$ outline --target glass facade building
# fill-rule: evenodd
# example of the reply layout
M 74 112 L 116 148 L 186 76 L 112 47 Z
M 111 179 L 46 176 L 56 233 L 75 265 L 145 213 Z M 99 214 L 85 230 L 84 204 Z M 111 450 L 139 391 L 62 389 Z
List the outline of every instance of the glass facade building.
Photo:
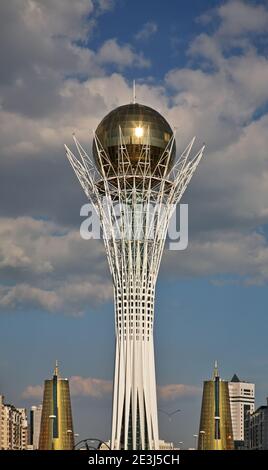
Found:
M 69 383 L 68 379 L 63 379 L 58 376 L 58 367 L 56 366 L 52 379 L 45 380 L 44 385 L 43 405 L 42 412 L 39 445 L 39 450 L 71 450 L 74 446 L 74 435 L 72 417 Z
M 215 366 L 213 379 L 204 382 L 202 403 L 200 424 L 198 444 L 198 450 L 233 450 L 234 446 L 231 415 L 228 381 L 223 381 L 219 376 L 217 366 Z

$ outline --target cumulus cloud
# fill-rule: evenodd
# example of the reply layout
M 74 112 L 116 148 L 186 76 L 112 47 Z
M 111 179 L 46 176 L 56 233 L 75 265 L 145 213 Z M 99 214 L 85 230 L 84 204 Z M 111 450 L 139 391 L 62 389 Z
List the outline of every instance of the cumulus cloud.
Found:
M 46 117 L 60 108 L 63 101 L 61 91 L 63 83 L 68 76 L 84 77 L 105 75 L 105 65 L 109 64 L 119 68 L 128 67 L 147 67 L 150 63 L 141 53 L 135 52 L 129 43 L 119 45 L 116 39 L 107 40 L 97 51 L 89 48 L 91 36 L 96 28 L 99 14 L 107 13 L 113 6 L 113 2 L 107 0 L 95 2 L 88 0 L 78 0 L 74 2 L 70 0 L 49 0 L 45 2 L 38 0 L 11 0 L 1 5 L 0 31 L 1 48 L 0 55 L 2 70 L 0 81 L 0 97 L 3 110 L 24 115 Z
M 158 394 L 160 399 L 164 400 L 169 401 L 188 396 L 194 396 L 199 395 L 201 391 L 200 387 L 195 386 L 191 385 L 181 384 L 166 384 L 168 385 L 158 386 Z
M 72 376 L 70 379 L 70 388 L 72 396 L 89 396 L 97 398 L 101 398 L 105 395 L 112 393 L 112 381 L 95 378 L 90 378 L 92 377 L 87 378 L 79 376 Z
M 96 264 L 95 271 L 96 276 L 103 273 L 105 269 L 106 263 L 103 257 L 104 251 L 103 244 L 92 240 L 93 250 L 88 250 L 88 242 L 82 239 L 78 230 L 71 230 L 67 227 L 60 226 L 54 223 L 42 220 L 38 220 L 28 217 L 20 217 L 15 219 L 7 218 L 0 219 L 1 252 L 0 253 L 0 268 L 5 269 L 17 268 L 13 274 L 19 278 L 23 271 L 23 278 L 33 280 L 33 276 L 45 274 L 48 272 L 57 277 L 61 277 L 72 268 L 72 275 L 80 275 L 87 272 L 89 264 Z M 7 274 L 2 271 L 0 277 L 7 279 Z M 18 269 L 22 270 L 21 274 Z
M 135 36 L 135 39 L 140 40 L 146 40 L 156 33 L 158 29 L 158 26 L 156 22 L 154 21 L 147 21 L 143 26 L 140 31 L 137 32 Z
M 31 89 L 39 83 L 45 85 L 43 80 L 47 81 L 47 99 L 50 95 L 52 90 L 51 86 L 60 85 L 57 81 L 58 75 L 72 70 L 76 65 L 80 70 L 80 49 L 72 41 L 86 38 L 92 28 L 92 23 L 86 19 L 93 14 L 93 3 L 89 0 L 79 0 L 75 2 L 60 0 L 55 1 L 49 0 L 45 2 L 37 0 L 12 0 L 1 5 L 1 26 L 0 30 L 2 71 L 1 76 L 2 83 L 6 85 L 5 94 L 10 91 L 10 86 L 15 86 L 23 91 L 27 85 L 27 78 L 31 80 Z
M 219 34 L 226 35 L 233 35 L 237 36 L 248 33 L 258 33 L 268 31 L 268 12 L 264 5 L 258 5 L 240 0 L 232 0 L 219 7 L 218 12 L 221 21 L 221 25 L 219 29 Z
M 39 309 L 49 312 L 54 313 L 58 312 L 75 316 L 79 316 L 83 314 L 87 307 L 93 307 L 100 303 L 110 301 L 112 297 L 112 290 L 111 285 L 104 282 L 85 282 L 81 281 L 75 282 L 71 280 L 53 288 L 52 286 L 50 290 L 36 287 L 23 283 L 8 287 L 0 286 L 0 308 L 5 311 L 10 309 L 14 310 L 25 309 Z
M 223 37 L 238 37 L 250 33 L 258 33 L 266 32 L 268 28 L 268 12 L 264 5 L 253 4 L 245 0 L 229 0 L 217 7 L 215 7 L 201 15 L 197 20 L 200 23 L 206 25 L 213 21 L 218 20 L 220 21 L 220 27 L 217 29 L 216 34 Z
M 43 397 L 43 388 L 41 385 L 37 385 L 33 386 L 34 385 L 30 385 L 26 387 L 22 394 L 22 398 L 26 399 L 30 399 L 41 400 Z
M 112 381 L 108 380 L 90 377 L 75 376 L 71 376 L 69 380 L 70 386 L 70 393 L 72 397 L 91 397 L 99 399 L 112 394 Z M 28 385 L 22 394 L 22 398 L 29 399 L 41 400 L 43 396 L 43 387 L 40 385 Z
M 113 386 L 112 381 L 98 378 L 77 376 L 71 376 L 69 380 L 70 384 L 70 392 L 72 397 L 91 397 L 99 399 L 112 394 L 112 390 Z M 183 384 L 166 384 L 168 385 L 158 386 L 158 394 L 160 399 L 164 401 L 169 401 L 188 396 L 194 396 L 200 394 L 200 388 L 195 386 Z M 29 400 L 30 398 L 38 400 L 42 399 L 43 395 L 43 387 L 40 385 L 28 385 L 22 394 L 22 397 Z
M 256 39 L 264 37 L 268 29 L 268 11 L 265 5 L 254 5 L 249 2 L 240 0 L 229 0 L 221 5 L 203 14 L 197 20 L 203 24 L 214 23 L 219 26 L 211 33 L 202 33 L 195 38 L 188 52 L 198 54 L 207 60 L 211 60 L 214 65 L 222 65 L 225 57 L 230 55 L 241 56 L 245 53 L 255 53 L 258 49 Z
M 97 0 L 97 4 L 101 12 L 107 11 L 113 9 L 113 8 L 115 4 L 115 0 Z
M 0 233 L 1 239 L 0 258 L 1 308 L 16 308 L 24 304 L 61 312 L 69 304 L 73 312 L 84 312 L 89 296 L 93 304 L 108 300 L 111 296 L 111 284 L 102 243 L 81 241 L 78 233 L 80 206 L 86 200 L 64 155 L 63 144 L 71 145 L 72 131 L 91 150 L 91 129 L 95 129 L 102 117 L 115 107 L 130 101 L 132 93 L 130 83 L 119 73 L 109 73 L 106 68 L 112 60 L 119 67 L 147 67 L 147 60 L 129 44 L 123 44 L 116 39 L 108 39 L 95 50 L 88 48 L 83 38 L 94 31 L 96 8 L 108 11 L 109 2 L 68 2 L 63 18 L 59 18 L 63 2 L 58 1 L 53 20 L 47 29 L 44 25 L 49 21 L 50 10 L 37 0 L 20 2 L 13 0 L 3 6 L 2 48 L 11 51 L 2 58 L 8 81 L 2 73 L 0 121 L 1 155 L 0 164 Z M 206 141 L 206 153 L 182 201 L 190 203 L 190 244 L 187 251 L 165 255 L 163 269 L 178 276 L 230 274 L 243 276 L 247 282 L 266 282 L 266 236 L 257 227 L 267 223 L 267 157 L 268 139 L 267 135 L 268 63 L 266 56 L 256 47 L 254 34 L 245 37 L 244 32 L 264 33 L 265 26 L 259 16 L 266 18 L 267 8 L 231 0 L 212 12 L 218 17 L 217 27 L 211 33 L 205 32 L 194 39 L 188 49 L 189 65 L 168 71 L 161 86 L 149 81 L 137 82 L 137 99 L 159 110 L 177 130 L 177 149 L 182 150 L 194 134 L 199 142 Z M 241 14 L 240 37 L 233 30 L 231 13 L 235 8 L 248 13 Z M 40 32 L 35 30 L 35 24 L 39 25 Z M 7 27 L 12 18 L 12 28 Z M 241 46 L 232 50 L 234 44 Z M 198 62 L 200 67 L 191 67 Z
M 110 301 L 112 297 L 112 286 L 108 274 L 103 245 L 97 241 L 92 241 L 92 250 L 88 250 L 87 242 L 81 239 L 79 232 L 40 220 L 24 217 L 16 219 L 0 219 L 0 235 L 1 239 L 0 262 L 0 306 L 1 310 L 27 308 L 41 309 L 50 312 L 58 312 L 78 315 L 83 314 L 87 306 L 95 306 L 100 303 Z
M 0 174 L 0 198 L 6 202 L 0 206 L 0 215 L 11 216 L 17 216 L 25 213 L 39 217 L 41 215 L 65 223 L 77 224 L 78 214 L 82 204 L 86 199 L 78 184 L 64 153 L 64 143 L 72 146 L 72 133 L 75 131 L 78 138 L 84 143 L 86 148 L 91 151 L 92 130 L 96 128 L 102 117 L 115 107 L 130 101 L 132 94 L 131 85 L 118 73 L 114 73 L 110 76 L 91 78 L 81 83 L 74 79 L 68 79 L 62 84 L 60 94 L 60 104 L 52 113 L 48 112 L 46 117 L 29 116 L 29 109 L 23 116 L 15 112 L 0 110 L 0 129 L 1 145 Z M 161 87 L 152 87 L 145 85 L 137 85 L 137 95 L 141 101 L 145 101 L 165 113 L 168 106 Z M 10 197 L 12 187 L 16 187 L 16 197 Z M 113 93 L 108 93 L 109 89 L 113 89 Z
M 174 275 L 187 278 L 201 276 L 205 276 L 212 277 L 217 274 L 223 276 L 226 274 L 230 274 L 237 283 L 237 278 L 246 285 L 268 283 L 268 245 L 264 235 L 259 233 L 243 234 L 236 232 L 232 233 L 228 231 L 224 233 L 216 232 L 213 234 L 204 233 L 190 243 L 189 249 L 184 252 L 180 252 L 178 261 L 171 252 L 165 253 L 165 257 L 163 263 L 163 270 L 170 275 Z
M 133 66 L 140 67 L 149 67 L 151 62 L 147 59 L 145 59 L 141 53 L 136 53 L 130 45 L 119 45 L 117 39 L 108 40 L 102 45 L 97 54 L 97 59 L 100 64 L 105 64 L 109 63 L 116 64 L 121 68 Z

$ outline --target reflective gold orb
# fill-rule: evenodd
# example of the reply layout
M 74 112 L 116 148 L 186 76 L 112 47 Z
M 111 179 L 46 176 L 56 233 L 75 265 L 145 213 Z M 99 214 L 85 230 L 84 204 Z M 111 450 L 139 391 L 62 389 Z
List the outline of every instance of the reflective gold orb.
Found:
M 122 153 L 119 152 L 120 140 L 120 127 L 121 129 L 131 165 L 131 170 L 135 170 L 138 176 L 140 170 L 137 169 L 137 162 L 142 162 L 145 158 L 145 154 L 142 150 L 145 145 L 149 145 L 150 151 L 149 174 L 153 174 L 158 177 L 162 176 L 165 170 L 165 159 L 162 163 L 161 168 L 156 168 L 157 164 L 173 134 L 171 127 L 163 116 L 152 108 L 136 103 L 121 106 L 108 113 L 97 127 L 96 134 L 111 163 L 116 174 L 122 173 Z M 169 170 L 174 162 L 176 147 L 174 142 L 171 154 L 169 160 L 166 158 Z M 100 168 L 101 166 L 95 142 L 93 144 L 93 154 L 98 167 Z

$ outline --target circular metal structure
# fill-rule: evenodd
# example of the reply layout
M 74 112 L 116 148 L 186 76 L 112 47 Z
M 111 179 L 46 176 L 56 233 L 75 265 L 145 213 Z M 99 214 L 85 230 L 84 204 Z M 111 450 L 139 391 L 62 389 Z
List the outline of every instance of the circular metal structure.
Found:
M 104 441 L 98 438 L 86 438 L 81 440 L 74 445 L 73 450 L 88 450 L 86 451 L 93 450 L 111 450 L 110 446 Z
M 119 177 L 122 172 L 119 162 L 121 154 L 120 149 L 120 130 L 121 130 L 126 151 L 127 156 L 124 163 L 131 163 L 130 174 L 135 172 L 138 177 L 141 171 L 138 167 L 138 162 L 142 163 L 146 157 L 142 150 L 146 147 L 150 149 L 150 163 L 149 175 L 155 172 L 155 176 L 162 176 L 165 166 L 165 162 L 155 171 L 160 159 L 168 144 L 173 134 L 171 127 L 162 115 L 150 107 L 136 103 L 132 103 L 118 107 L 105 116 L 97 128 L 96 135 L 102 147 L 109 159 L 116 173 Z M 166 161 L 169 170 L 172 166 L 174 162 L 176 150 L 175 141 L 172 149 L 172 153 Z M 93 154 L 98 167 L 100 167 L 99 154 L 94 140 L 93 145 Z

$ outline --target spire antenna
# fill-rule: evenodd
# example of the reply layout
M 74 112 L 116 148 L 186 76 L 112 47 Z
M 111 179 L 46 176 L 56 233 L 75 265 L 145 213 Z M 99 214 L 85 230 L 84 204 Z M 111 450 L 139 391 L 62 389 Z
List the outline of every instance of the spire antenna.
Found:
M 213 372 L 214 378 L 216 377 L 219 377 L 218 364 L 217 360 L 215 360 L 214 369 L 214 374 Z
M 136 84 L 134 79 L 133 81 L 133 104 L 137 103 L 136 102 Z
M 57 376 L 58 376 L 59 369 L 58 366 L 58 360 L 56 360 L 55 364 L 54 375 Z

